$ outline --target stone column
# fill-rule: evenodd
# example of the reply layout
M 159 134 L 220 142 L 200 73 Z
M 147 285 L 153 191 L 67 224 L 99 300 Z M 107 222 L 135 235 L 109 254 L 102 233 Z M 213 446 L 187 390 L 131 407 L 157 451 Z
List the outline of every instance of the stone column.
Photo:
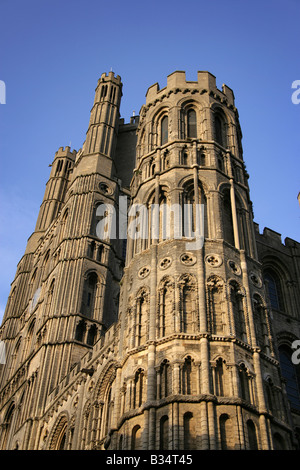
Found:
M 243 420 L 241 408 L 240 406 L 237 406 L 237 420 L 239 432 L 240 448 L 242 450 L 246 449 L 245 441 L 244 430 Z
M 248 321 L 251 338 L 250 344 L 254 347 L 257 347 L 257 342 L 253 315 L 252 304 L 249 283 L 249 279 L 245 251 L 241 249 L 240 254 L 241 264 L 243 283 L 245 289 L 246 295 L 246 305 L 247 311 L 245 308 L 245 313 L 248 312 Z
M 173 411 L 172 415 L 173 419 L 173 450 L 179 450 L 179 403 L 175 402 L 174 402 L 172 406 L 173 407 Z
M 261 414 L 259 419 L 260 423 L 261 438 L 262 446 L 262 450 L 270 450 L 268 437 L 267 424 L 265 414 L 267 410 L 266 405 L 264 393 L 263 381 L 261 369 L 260 357 L 259 353 L 255 351 L 253 354 L 253 361 L 254 369 L 256 376 L 257 395 L 258 399 L 258 407 Z
M 209 437 L 208 422 L 207 405 L 206 401 L 202 401 L 200 404 L 200 409 L 201 423 L 200 427 L 201 431 L 201 450 L 208 450 L 209 448 Z
M 235 196 L 234 183 L 232 177 L 230 180 L 230 191 L 231 207 L 233 226 L 234 235 L 235 247 L 240 250 L 239 236 L 238 227 L 237 215 L 236 206 Z
M 206 337 L 202 337 L 200 340 L 201 366 L 201 383 L 202 393 L 207 394 L 211 393 L 210 392 L 210 370 L 209 357 L 208 344 L 208 340 Z
M 216 448 L 216 441 L 215 422 L 215 418 L 214 414 L 215 412 L 214 405 L 212 402 L 208 402 L 207 405 L 208 414 L 209 432 L 209 446 L 210 450 L 215 450 Z
M 114 401 L 113 416 L 111 422 L 111 427 L 113 428 L 117 428 L 117 423 L 119 416 L 120 418 L 121 406 L 121 396 L 120 392 L 121 386 L 120 388 L 121 379 L 121 375 L 122 371 L 119 367 L 116 372 L 115 389 L 115 396 Z

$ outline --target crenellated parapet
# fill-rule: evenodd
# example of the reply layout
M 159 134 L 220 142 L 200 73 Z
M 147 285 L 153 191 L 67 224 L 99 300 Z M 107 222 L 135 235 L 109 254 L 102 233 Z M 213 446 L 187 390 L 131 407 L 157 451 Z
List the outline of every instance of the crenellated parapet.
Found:
M 197 77 L 197 81 L 186 81 L 186 73 L 183 71 L 175 71 L 167 77 L 167 86 L 161 89 L 158 83 L 156 83 L 149 87 L 146 94 L 146 106 L 152 106 L 154 101 L 161 100 L 173 93 L 177 94 L 179 90 L 184 90 L 184 93 L 198 93 L 202 94 L 206 93 L 211 94 L 229 107 L 235 107 L 234 93 L 227 85 L 223 84 L 222 91 L 217 88 L 216 83 L 216 77 L 207 71 L 198 71 Z
M 140 117 L 137 132 L 138 136 L 137 145 L 137 167 L 140 159 L 158 149 L 165 150 L 172 143 L 178 143 L 184 152 L 184 147 L 190 147 L 196 142 L 198 151 L 200 151 L 199 145 L 213 145 L 216 160 L 220 154 L 221 161 L 232 158 L 240 169 L 244 172 L 243 166 L 242 135 L 233 92 L 227 85 L 223 85 L 221 90 L 217 89 L 215 76 L 208 72 L 198 71 L 197 81 L 187 81 L 185 72 L 177 71 L 167 76 L 167 86 L 160 89 L 158 82 L 148 88 L 146 95 L 146 102 L 140 110 Z M 220 165 L 220 159 L 215 162 Z M 226 161 L 221 166 L 225 167 Z

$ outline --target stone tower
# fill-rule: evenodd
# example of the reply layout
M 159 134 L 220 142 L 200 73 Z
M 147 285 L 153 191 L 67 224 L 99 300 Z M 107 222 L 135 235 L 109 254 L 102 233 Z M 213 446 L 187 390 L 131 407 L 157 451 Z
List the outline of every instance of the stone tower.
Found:
M 98 82 L 85 142 L 79 152 L 60 148 L 55 156 L 35 230 L 30 239 L 14 279 L 1 330 L 6 349 L 6 364 L 2 366 L 0 409 L 2 419 L 1 448 L 42 449 L 162 449 L 166 450 L 219 449 L 254 449 L 295 448 L 299 418 L 291 413 L 291 394 L 283 384 L 284 368 L 279 359 L 277 322 L 273 320 L 274 292 L 270 275 L 265 273 L 259 244 L 262 240 L 254 223 L 246 169 L 243 159 L 239 119 L 232 90 L 226 86 L 217 90 L 215 77 L 207 72 L 198 72 L 197 82 L 186 81 L 185 72 L 176 72 L 168 76 L 166 87 L 162 89 L 156 84 L 149 88 L 139 116 L 126 125 L 119 115 L 122 86 L 120 78 L 112 73 L 102 75 Z M 299 283 L 295 282 L 288 294 L 290 308 L 283 314 L 291 316 L 290 341 L 299 337 Z M 293 266 L 290 272 L 297 279 L 300 245 L 292 240 L 281 253 Z M 126 240 L 122 223 L 128 209 L 128 230 Z M 274 244 L 266 242 L 270 256 L 274 254 Z

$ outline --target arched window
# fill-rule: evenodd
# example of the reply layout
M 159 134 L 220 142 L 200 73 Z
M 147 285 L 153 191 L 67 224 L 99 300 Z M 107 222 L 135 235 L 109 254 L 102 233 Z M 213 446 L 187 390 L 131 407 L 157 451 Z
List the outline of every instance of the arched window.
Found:
M 192 138 L 196 138 L 197 136 L 197 126 L 196 113 L 193 109 L 189 109 L 187 113 L 187 137 Z
M 223 289 L 224 289 L 222 280 L 218 278 L 214 277 L 208 280 L 208 288 L 209 306 L 210 320 L 209 324 L 210 328 L 212 334 L 221 335 L 225 335 L 225 325 L 223 319 Z
M 190 412 L 186 412 L 183 417 L 184 437 L 184 450 L 196 450 L 196 439 L 195 424 L 193 414 Z
M 172 393 L 172 373 L 170 364 L 168 360 L 164 360 L 161 365 L 160 367 L 158 380 L 159 382 L 159 388 L 160 394 L 159 398 L 163 398 L 166 397 Z
M 21 350 L 20 345 L 21 347 L 22 338 L 20 337 L 17 342 L 16 345 L 12 358 L 12 369 L 13 371 L 15 367 L 17 368 L 19 367 L 19 363 L 21 359 L 20 354 Z M 5 355 L 5 350 L 1 353 Z
M 239 368 L 239 378 L 240 388 L 241 398 L 249 402 L 251 401 L 250 392 L 250 385 L 249 383 L 250 377 L 247 370 L 245 366 L 245 364 L 241 364 Z
M 235 243 L 234 240 L 233 222 L 232 215 L 231 204 L 229 192 L 230 191 L 226 190 L 223 195 L 223 205 L 222 209 L 223 223 L 223 232 L 224 240 L 234 246 Z
M 165 170 L 169 168 L 170 166 L 170 159 L 168 150 L 166 150 L 163 156 L 162 161 L 162 169 Z
M 146 340 L 147 325 L 148 305 L 148 297 L 146 293 L 147 292 L 142 291 L 139 295 L 137 299 L 136 308 L 136 345 L 139 346 L 143 344 Z
M 111 424 L 111 419 L 112 419 L 114 403 L 112 397 L 112 385 L 110 384 L 107 389 L 105 395 L 104 417 L 104 435 L 106 436 L 110 428 Z
M 268 409 L 269 412 L 276 416 L 277 407 L 276 406 L 277 402 L 276 397 L 277 399 L 277 394 L 272 380 L 269 376 L 268 378 L 263 385 L 265 385 L 266 397 L 266 401 Z
M 173 308 L 174 296 L 174 290 L 171 282 L 167 279 L 165 279 L 159 290 L 159 337 L 166 336 L 174 332 Z
M 136 372 L 134 382 L 134 388 L 133 407 L 136 408 L 141 406 L 143 402 L 144 384 L 144 372 L 141 368 Z
M 75 335 L 75 340 L 82 342 L 84 341 L 84 339 L 86 328 L 86 324 L 82 319 L 77 325 Z
M 186 165 L 184 166 L 188 165 L 188 159 L 189 161 L 188 154 L 187 150 L 184 149 L 182 153 L 182 165 Z
M 13 403 L 9 408 L 6 414 L 4 421 L 2 425 L 3 439 L 1 448 L 4 450 L 9 450 L 9 440 L 11 429 L 11 427 L 14 415 L 15 410 L 15 406 Z
M 67 426 L 66 424 L 60 435 L 58 439 L 57 446 L 57 450 L 63 450 L 65 449 L 66 441 L 66 430 Z
M 193 187 L 186 187 L 183 196 L 183 215 L 182 219 L 183 225 L 183 235 L 186 237 L 192 237 L 195 230 L 195 212 L 194 208 L 195 204 L 194 190 Z
M 87 317 L 89 318 L 93 318 L 94 316 L 94 310 L 95 306 L 96 294 L 98 278 L 96 273 L 92 272 L 87 277 L 84 282 L 81 309 L 81 313 Z
M 233 449 L 233 445 L 232 426 L 231 420 L 227 414 L 222 414 L 219 419 L 220 432 L 221 444 L 221 449 L 224 450 L 231 450 Z
M 169 421 L 168 416 L 163 416 L 160 421 L 160 450 L 168 450 L 169 448 Z
M 97 252 L 97 261 L 101 262 L 102 264 L 103 260 L 104 248 L 102 244 L 101 243 L 98 247 Z M 125 259 L 125 256 L 124 257 Z
M 49 270 L 49 266 L 50 252 L 50 248 L 46 253 L 44 257 L 43 264 L 43 277 L 45 278 Z
M 199 316 L 197 312 L 197 289 L 195 279 L 191 276 L 187 274 L 182 275 L 178 283 L 179 288 L 180 302 L 180 322 L 179 326 L 182 333 L 194 333 L 198 331 L 199 325 Z
M 25 357 L 29 355 L 27 354 L 30 354 L 33 348 L 35 337 L 35 318 L 31 323 L 28 329 L 28 331 L 26 341 L 26 348 Z
M 221 146 L 226 147 L 226 133 L 225 124 L 223 118 L 217 114 L 215 117 L 214 121 L 215 123 L 215 138 L 216 142 L 220 144 Z
M 215 371 L 215 392 L 217 396 L 223 396 L 225 395 L 224 390 L 224 384 L 225 386 L 224 379 L 224 370 L 222 357 L 217 360 Z
M 61 172 L 63 165 L 63 160 L 58 160 L 56 168 L 55 176 L 56 176 Z
M 195 197 L 194 182 L 188 181 L 184 186 L 184 190 L 182 194 L 182 230 L 183 236 L 190 238 L 195 237 L 196 233 L 204 237 L 208 237 L 208 222 L 207 203 L 207 199 L 202 185 L 200 181 L 198 181 L 198 193 L 197 198 Z M 196 204 L 196 199 L 198 200 L 197 205 Z
M 142 450 L 141 427 L 138 425 L 137 425 L 132 429 L 131 440 L 131 450 Z
M 55 280 L 54 278 L 51 282 L 50 287 L 48 292 L 47 305 L 46 310 L 46 314 L 47 316 L 50 312 L 51 307 L 52 305 L 54 292 L 55 286 Z
M 168 116 L 164 116 L 161 121 L 161 145 L 163 145 L 168 142 Z
M 273 309 L 279 310 L 283 310 L 283 306 L 282 295 L 281 285 L 279 277 L 273 270 L 267 270 L 264 274 L 264 278 L 267 288 L 269 296 L 271 307 Z
M 94 257 L 95 250 L 96 246 L 95 241 L 92 241 L 88 246 L 88 257 L 93 259 Z
M 292 351 L 289 347 L 285 346 L 279 346 L 279 357 L 282 376 L 283 376 L 286 382 L 286 390 L 288 399 L 292 408 L 300 411 L 300 365 L 297 365 L 292 362 Z
M 248 439 L 249 447 L 250 450 L 258 450 L 258 445 L 257 440 L 256 429 L 254 424 L 252 420 L 249 419 L 247 422 Z
M 185 333 L 191 332 L 193 331 L 192 326 L 193 328 L 193 314 L 192 295 L 192 291 L 189 285 L 187 284 L 183 286 L 182 297 L 182 324 L 181 331 Z
M 189 356 L 185 359 L 184 364 L 182 370 L 182 394 L 188 395 L 195 394 L 196 390 L 195 391 L 196 382 L 195 371 L 195 367 L 192 358 Z
M 246 342 L 247 342 L 247 337 L 245 320 L 244 305 L 243 299 L 244 295 L 239 285 L 234 281 L 230 281 L 230 299 L 235 328 L 236 337 Z
M 66 237 L 67 233 L 67 222 L 69 213 L 67 208 L 67 210 L 64 213 L 61 221 L 60 234 L 60 241 L 61 241 Z
M 167 240 L 168 236 L 168 224 L 169 226 L 168 213 L 167 196 L 165 192 L 163 190 L 160 195 L 159 202 L 159 241 Z
M 198 163 L 201 167 L 205 167 L 206 165 L 206 157 L 205 153 L 202 153 L 198 152 L 197 157 Z
M 66 446 L 68 422 L 66 416 L 62 416 L 56 426 L 50 443 L 50 450 L 66 450 Z
M 72 163 L 72 161 L 67 161 L 65 165 L 65 171 L 64 169 L 65 175 L 65 177 L 68 178 L 71 171 Z
M 218 165 L 218 169 L 223 172 L 224 172 L 224 162 L 222 154 L 221 156 L 220 154 L 217 158 Z
M 92 346 L 94 345 L 97 333 L 97 329 L 96 325 L 91 325 L 88 331 L 87 340 L 87 344 Z

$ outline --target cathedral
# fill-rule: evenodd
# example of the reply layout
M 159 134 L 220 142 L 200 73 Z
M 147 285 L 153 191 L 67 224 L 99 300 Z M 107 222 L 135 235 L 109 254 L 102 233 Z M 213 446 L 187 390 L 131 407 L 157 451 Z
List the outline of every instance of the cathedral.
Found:
M 122 83 L 119 75 L 103 73 L 98 81 L 84 143 L 78 151 L 62 146 L 55 153 L 34 231 L 29 238 L 24 255 L 18 263 L 0 330 L 1 343 L 5 348 L 5 359 L 0 366 L 0 450 L 183 450 L 297 450 L 300 443 L 300 362 L 296 348 L 300 339 L 300 244 L 268 228 L 261 230 L 254 221 L 246 167 L 243 159 L 242 134 L 233 91 L 225 84 L 218 90 L 214 74 L 199 70 L 196 81 L 187 81 L 184 71 L 176 71 L 167 77 L 167 85 L 161 89 L 157 83 L 149 87 L 139 115 L 133 115 L 127 124 L 120 116 Z

